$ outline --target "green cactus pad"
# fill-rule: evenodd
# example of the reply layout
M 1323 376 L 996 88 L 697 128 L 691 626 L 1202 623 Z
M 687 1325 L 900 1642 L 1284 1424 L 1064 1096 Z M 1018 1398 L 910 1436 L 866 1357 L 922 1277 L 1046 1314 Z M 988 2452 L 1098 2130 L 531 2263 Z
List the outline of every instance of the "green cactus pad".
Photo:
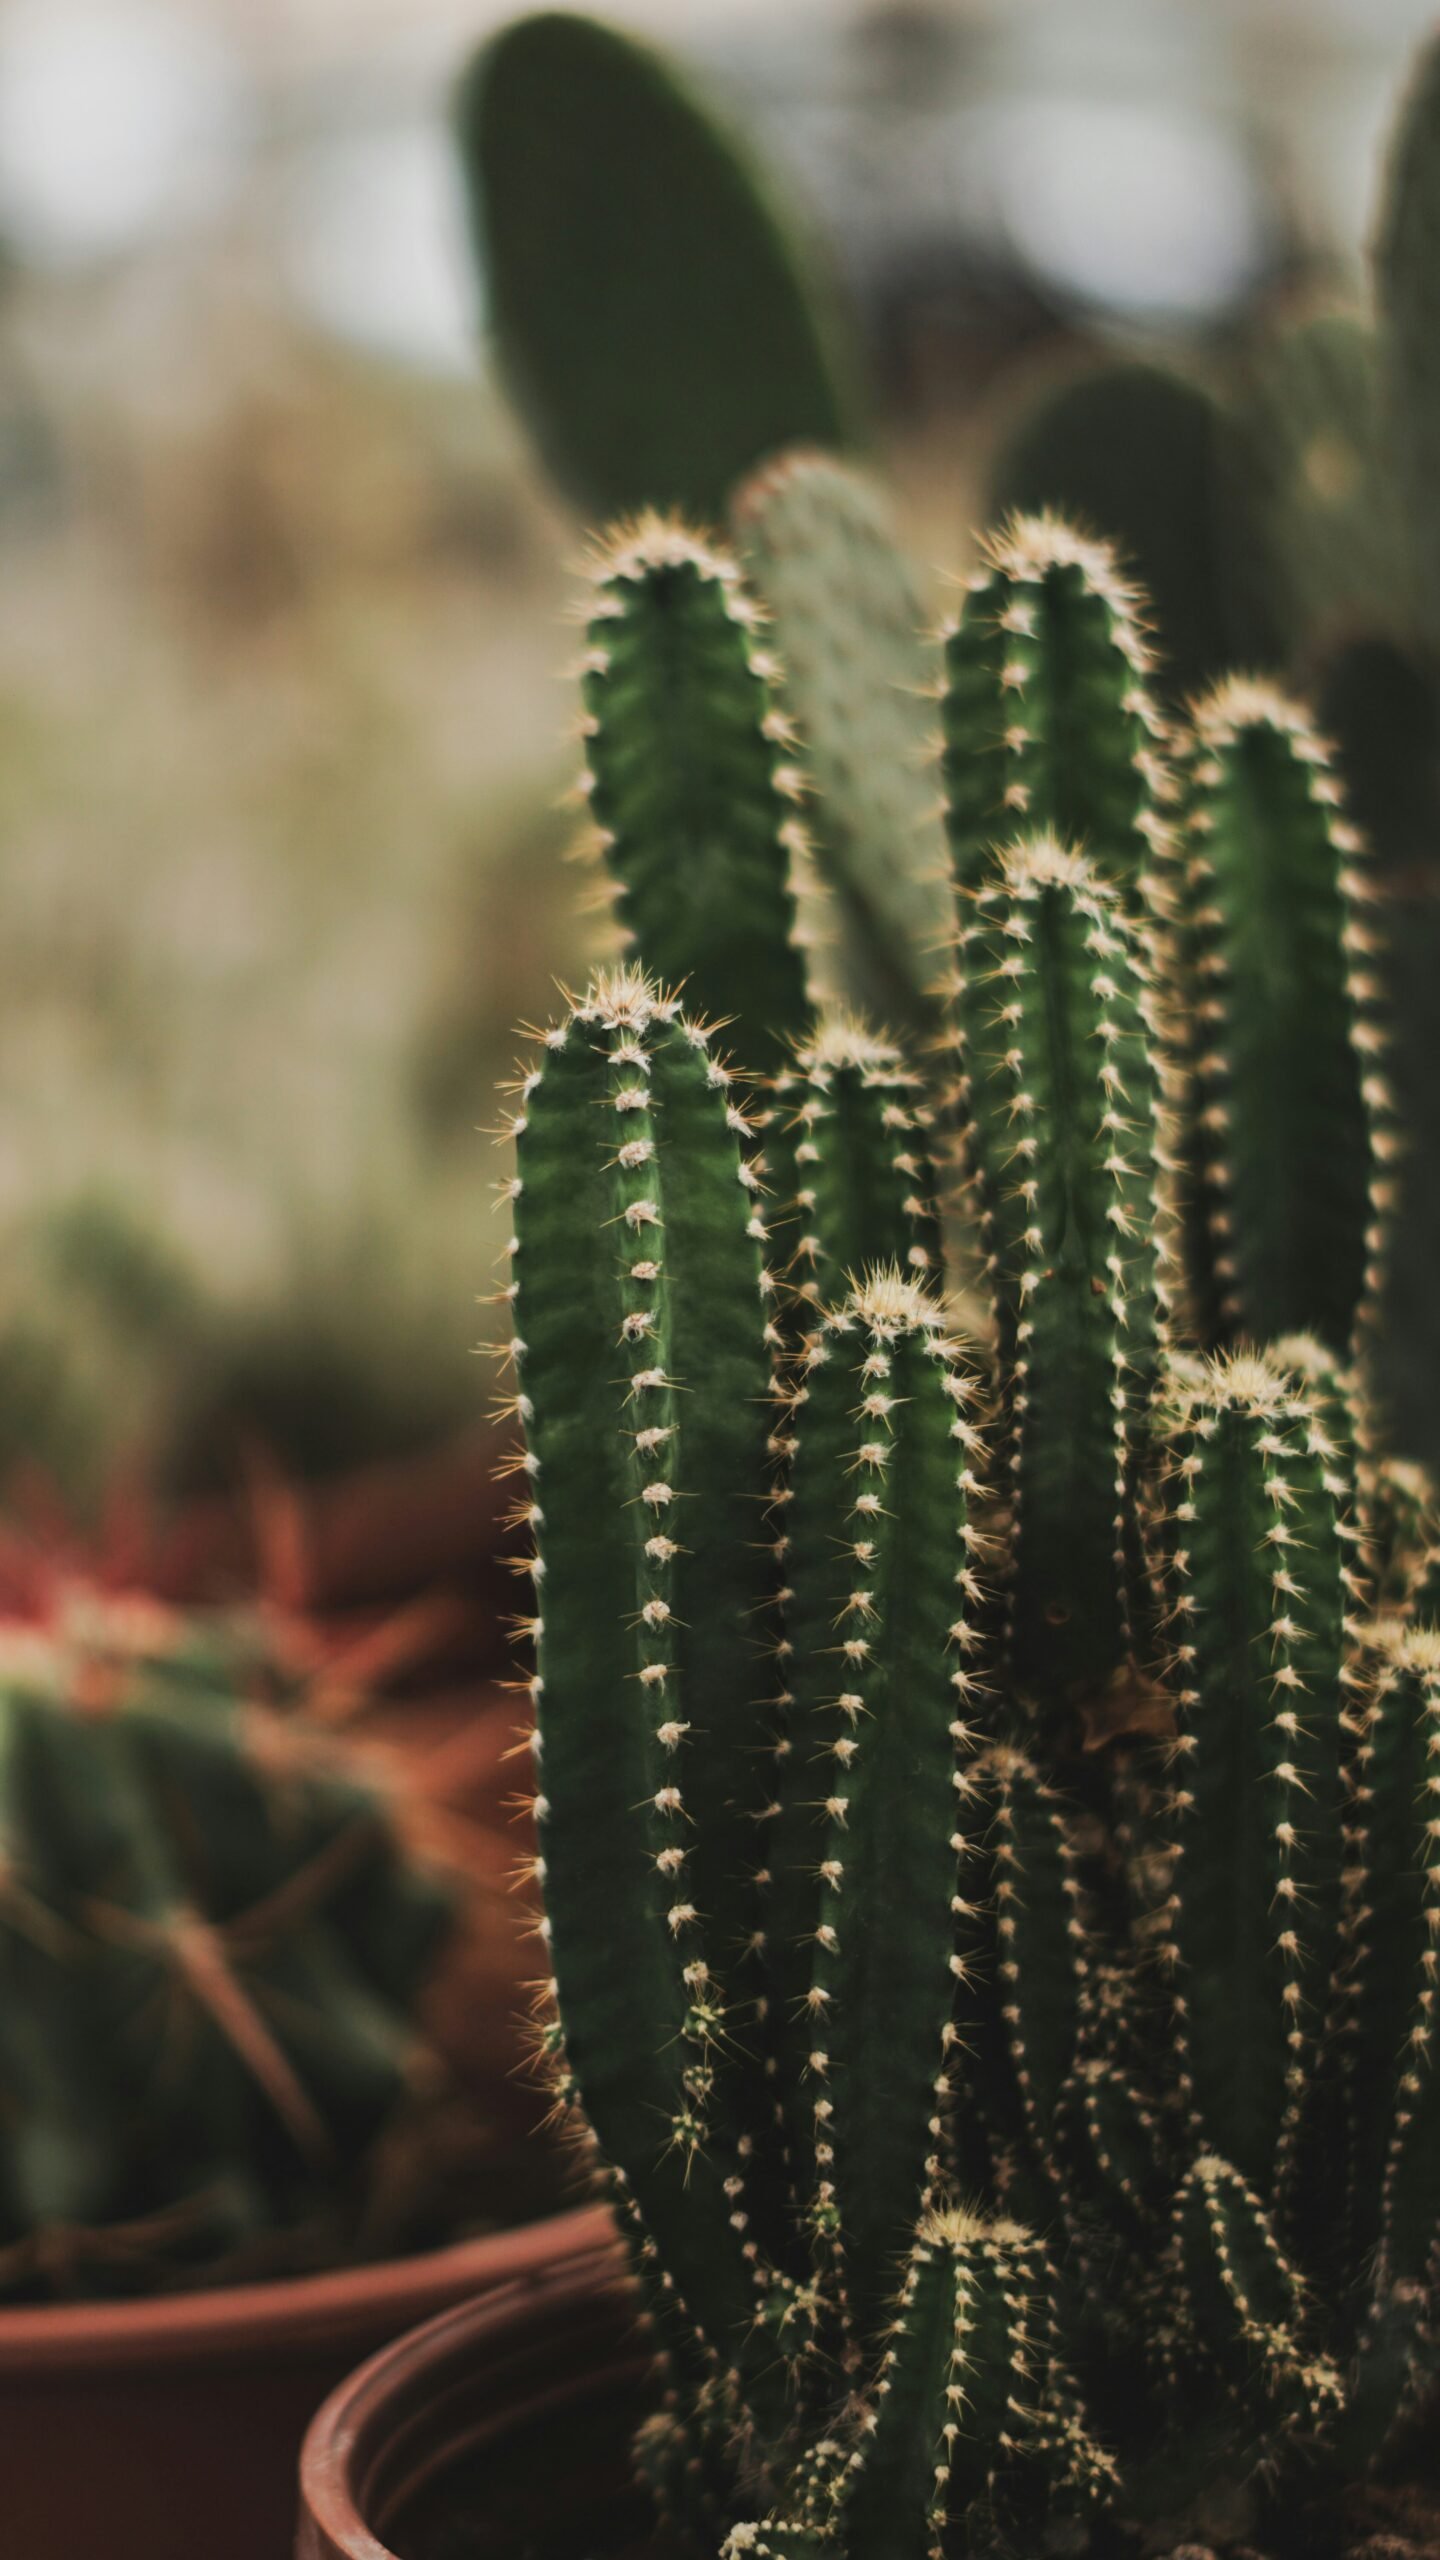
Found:
M 644 968 L 681 990 L 696 1016 L 728 1025 L 748 1067 L 774 1067 L 808 1021 L 805 972 L 796 937 L 790 854 L 796 830 L 793 778 L 778 749 L 784 726 L 773 704 L 769 672 L 734 562 L 673 524 L 648 516 L 600 550 L 595 560 L 583 683 L 588 768 L 585 785 L 623 931 Z
M 759 173 L 658 53 L 587 16 L 549 10 L 513 22 L 482 48 L 459 86 L 457 124 L 487 318 L 509 390 L 558 484 L 590 517 L 602 520 L 643 505 L 682 505 L 718 523 L 731 485 L 761 458 L 798 439 L 829 447 L 848 442 L 850 406 L 835 317 Z

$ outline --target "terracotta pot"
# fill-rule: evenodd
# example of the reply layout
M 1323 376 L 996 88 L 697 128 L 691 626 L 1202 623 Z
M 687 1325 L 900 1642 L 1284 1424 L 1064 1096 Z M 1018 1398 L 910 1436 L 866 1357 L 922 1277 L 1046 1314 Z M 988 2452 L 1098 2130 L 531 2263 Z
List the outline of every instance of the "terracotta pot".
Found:
M 506 2289 L 593 2253 L 609 2227 L 602 2213 L 586 2210 L 431 2253 L 361 2269 L 129 2303 L 24 2307 L 0 2311 L 0 2544 L 18 2560 L 239 2560 L 286 2560 L 293 2530 L 295 2464 L 306 2424 L 317 2404 L 354 2365 L 419 2320 L 499 2285 Z
M 485 2299 L 435 2319 L 383 2351 L 340 2386 L 315 2418 L 304 2443 L 296 2560 L 514 2560 L 640 2553 L 649 2535 L 649 2508 L 631 2480 L 627 2443 L 644 2403 L 649 2354 L 637 2333 L 633 2301 L 623 2286 L 623 2259 L 602 2218 L 596 2217 L 589 2246 L 531 2270 Z

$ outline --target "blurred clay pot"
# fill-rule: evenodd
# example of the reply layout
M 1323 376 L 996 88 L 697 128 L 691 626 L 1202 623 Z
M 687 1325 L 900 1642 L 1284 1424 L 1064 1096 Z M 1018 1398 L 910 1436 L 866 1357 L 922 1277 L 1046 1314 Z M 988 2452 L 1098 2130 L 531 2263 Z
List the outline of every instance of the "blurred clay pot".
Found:
M 480 2300 L 444 2314 L 383 2350 L 336 2389 L 311 2424 L 301 2459 L 300 2517 L 294 2560 L 543 2560 L 643 2554 L 651 2531 L 648 2506 L 631 2478 L 628 2439 L 643 2410 L 650 2361 L 623 2278 L 623 2259 L 604 2215 L 574 2225 L 574 2243 Z
M 426 2254 L 364 2268 L 135 2302 L 11 2308 L 0 2312 L 0 2479 L 3 2483 L 3 2548 L 23 2560 L 287 2560 L 294 2526 L 296 2460 L 307 2422 L 320 2401 L 355 2364 L 421 2320 L 499 2287 L 507 2300 L 573 2262 L 590 2263 L 609 2232 L 604 2213 L 589 2209 Z

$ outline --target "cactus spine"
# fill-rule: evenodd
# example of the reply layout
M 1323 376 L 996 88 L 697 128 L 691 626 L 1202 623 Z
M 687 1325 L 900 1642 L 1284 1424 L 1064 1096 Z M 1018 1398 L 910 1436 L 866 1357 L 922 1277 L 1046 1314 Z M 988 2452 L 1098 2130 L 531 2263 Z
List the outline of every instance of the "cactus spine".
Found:
M 746 1107 L 703 1030 L 646 970 L 675 963 L 709 986 L 680 843 L 655 838 L 633 968 L 601 979 L 548 1038 L 517 1127 L 515 1300 L 542 1603 L 535 1629 L 547 1895 L 569 2077 L 616 2181 L 667 2352 L 668 2394 L 637 2449 L 667 2511 L 700 2551 L 771 2560 L 927 2560 L 1057 2531 L 1077 2550 L 1106 2506 L 1163 2550 L 1214 2480 L 1274 2511 L 1393 2457 L 1435 2378 L 1434 1801 L 1440 1637 L 1419 1616 L 1436 1545 L 1434 1495 L 1388 1461 L 1348 1344 L 1374 1281 L 1389 1134 L 1357 844 L 1301 717 L 1234 685 L 1198 706 L 1178 854 L 1175 797 L 1144 688 L 1138 610 L 1099 551 L 1050 521 L 1009 527 L 948 646 L 942 722 L 957 909 L 944 1091 L 851 1018 L 798 1019 L 770 799 L 725 943 Z M 1229 1136 L 1280 1164 L 1279 1197 L 1236 1172 L 1223 1285 L 1171 1305 L 1186 1152 L 1213 1130 L 1221 1048 L 1228 1095 L 1251 1090 L 1272 1123 Z M 965 1338 L 926 1156 L 950 1125 L 991 1308 Z M 732 686 L 729 638 L 717 687 L 742 806 L 775 741 L 765 688 Z M 597 752 L 617 773 L 653 730 L 642 686 L 597 697 Z M 1224 985 L 1198 1060 L 1176 1043 L 1192 988 Z M 726 613 L 733 581 L 665 537 Z M 1254 957 L 1263 920 L 1284 978 L 1276 1002 Z

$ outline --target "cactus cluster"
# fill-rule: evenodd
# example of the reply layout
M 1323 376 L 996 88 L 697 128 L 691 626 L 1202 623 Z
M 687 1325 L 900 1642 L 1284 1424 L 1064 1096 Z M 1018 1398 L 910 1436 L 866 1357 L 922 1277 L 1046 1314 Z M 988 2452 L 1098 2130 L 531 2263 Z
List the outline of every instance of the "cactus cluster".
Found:
M 1429 1615 L 1440 1530 L 1429 1480 L 1385 1457 L 1363 1378 L 1395 1153 L 1367 851 L 1304 712 L 1258 680 L 1223 682 L 1178 722 L 1156 707 L 1145 607 L 1104 548 L 1049 517 L 1006 524 L 927 653 L 954 916 L 924 1056 L 814 999 L 793 926 L 797 764 L 828 827 L 803 722 L 812 676 L 789 692 L 741 570 L 715 543 L 652 516 L 624 526 L 597 554 L 584 668 L 586 790 L 630 947 L 542 1034 L 517 1083 L 509 1300 L 531 1561 L 537 1815 L 550 1973 L 539 2034 L 565 2110 L 594 2136 L 656 2335 L 660 2382 L 636 2454 L 662 2510 L 702 2553 L 849 2560 L 1089 2547 L 1123 2526 L 1154 2552 L 1206 2539 L 1195 2518 L 1227 2512 L 1243 2537 L 1320 2549 L 1338 2488 L 1411 2461 L 1439 2374 L 1440 2170 L 1433 2022 L 1440 1769 L 1440 1633 Z
M 0 1626 L 0 2296 L 126 2292 L 384 2249 L 391 2226 L 380 2163 L 440 2084 L 420 2023 L 419 1999 L 455 1916 L 452 1888 L 405 1845 L 384 1789 L 306 1707 L 309 1682 L 290 1649 L 256 1621 L 178 1614 L 147 1596 L 74 1585 Z

